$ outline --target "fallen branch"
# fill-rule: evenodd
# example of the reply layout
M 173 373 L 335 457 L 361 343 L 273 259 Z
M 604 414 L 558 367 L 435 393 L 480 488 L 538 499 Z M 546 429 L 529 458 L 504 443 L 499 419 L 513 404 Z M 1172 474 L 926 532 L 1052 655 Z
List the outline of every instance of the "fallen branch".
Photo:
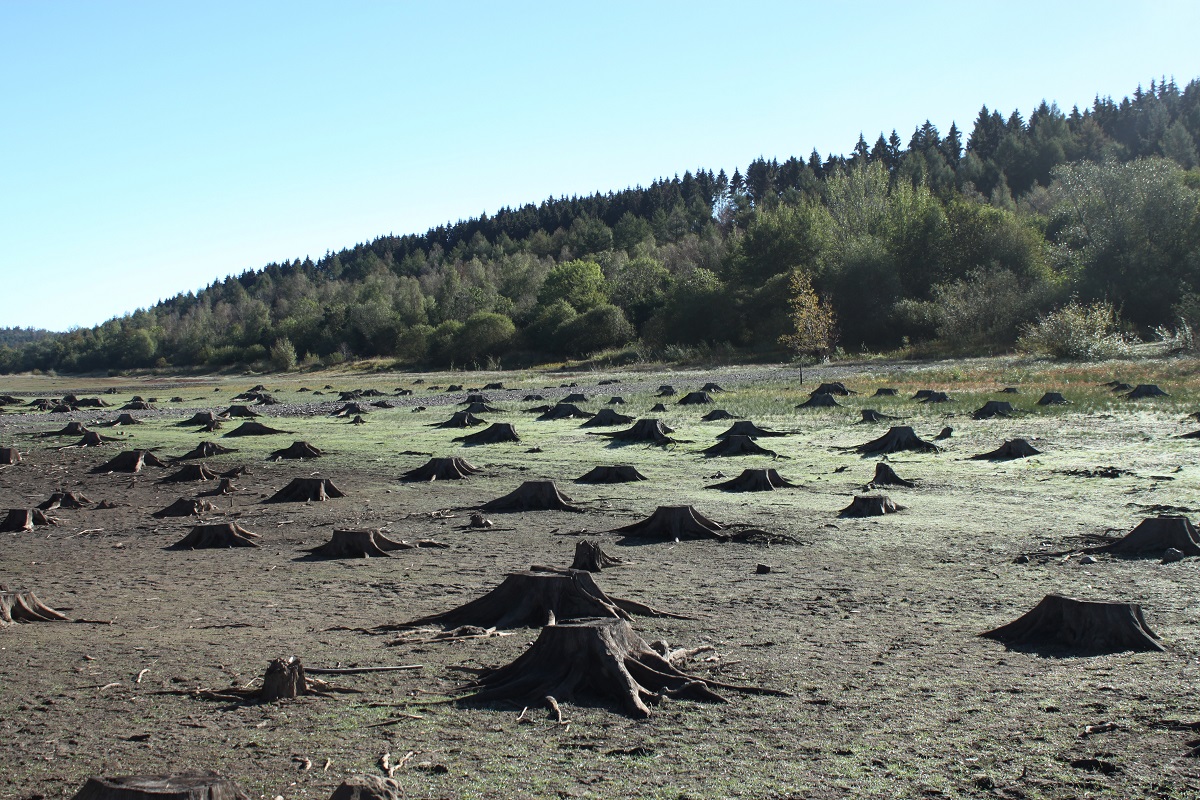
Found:
M 333 675 L 401 671 L 423 669 L 424 665 L 416 664 L 414 665 L 380 666 L 374 667 L 346 668 L 315 668 L 305 667 L 305 672 L 311 674 L 328 674 Z

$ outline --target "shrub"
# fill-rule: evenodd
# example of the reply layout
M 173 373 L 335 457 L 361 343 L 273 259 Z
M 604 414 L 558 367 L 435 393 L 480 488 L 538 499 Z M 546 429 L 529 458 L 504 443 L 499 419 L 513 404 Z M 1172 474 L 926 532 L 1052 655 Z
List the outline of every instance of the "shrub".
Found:
M 516 332 L 514 323 L 506 315 L 490 312 L 479 312 L 468 318 L 455 336 L 454 347 L 455 358 L 465 363 L 477 363 L 504 353 L 512 342 Z
M 612 305 L 602 305 L 571 319 L 560 325 L 555 336 L 555 349 L 572 356 L 582 356 L 626 344 L 634 338 L 634 330 L 620 309 Z
M 1053 287 L 1039 279 L 1023 280 L 1010 270 L 994 267 L 972 271 L 963 279 L 934 286 L 932 310 L 939 340 L 957 350 L 978 350 L 987 348 L 1011 346 L 1017 339 L 1023 327 L 1036 319 L 1039 312 L 1050 306 Z
M 1042 317 L 1036 323 L 1024 326 L 1017 349 L 1062 359 L 1095 360 L 1118 357 L 1129 353 L 1131 341 L 1119 332 L 1119 317 L 1111 303 L 1101 302 L 1085 305 L 1073 301 L 1065 306 Z
M 270 350 L 269 357 L 273 369 L 279 372 L 285 372 L 294 369 L 297 363 L 297 353 L 293 344 L 286 336 L 275 341 Z

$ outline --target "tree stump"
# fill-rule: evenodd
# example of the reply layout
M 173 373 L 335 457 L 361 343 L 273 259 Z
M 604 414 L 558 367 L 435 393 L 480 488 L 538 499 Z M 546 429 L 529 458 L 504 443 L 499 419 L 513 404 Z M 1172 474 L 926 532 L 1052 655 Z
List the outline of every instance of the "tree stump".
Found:
M 526 481 L 511 493 L 488 502 L 481 506 L 481 510 L 490 512 L 501 511 L 518 512 L 522 511 L 553 510 L 579 512 L 583 510 L 571 504 L 571 498 L 561 493 L 552 481 Z
M 82 436 L 90 432 L 81 422 L 70 422 L 64 428 L 54 431 L 41 433 L 40 436 L 44 438 L 70 436 Z
M 184 772 L 169 775 L 112 777 L 90 777 L 74 796 L 72 800 L 249 800 L 249 796 L 235 783 L 214 772 Z
M 1071 404 L 1060 392 L 1047 392 L 1037 401 L 1037 405 L 1042 406 Z
M 97 447 L 107 442 L 116 441 L 113 437 L 104 436 L 94 431 L 87 431 L 80 440 L 73 445 L 75 447 Z
M 848 396 L 855 393 L 849 390 L 840 382 L 831 382 L 829 383 L 822 383 L 815 389 L 811 393 L 811 395 L 825 394 L 843 396 Z
M 522 398 L 522 402 L 541 402 L 545 401 L 545 397 L 540 394 L 527 394 Z
M 337 417 L 349 417 L 357 415 L 370 414 L 370 408 L 356 402 L 347 403 L 331 412 L 328 416 Z
M 142 422 L 131 415 L 127 413 L 120 414 L 116 419 L 101 424 L 105 427 L 114 427 L 138 425 L 143 424 Z
M 839 512 L 839 516 L 845 518 L 855 518 L 877 516 L 898 512 L 906 508 L 897 504 L 886 495 L 880 494 L 873 495 L 856 495 L 851 504 Z
M 726 391 L 718 384 L 714 382 L 709 382 L 701 387 L 701 391 L 713 393 L 721 393 Z
M 705 487 L 709 489 L 715 489 L 732 492 L 749 492 L 772 491 L 785 488 L 798 488 L 798 485 L 783 479 L 775 469 L 746 469 L 737 478 Z
M 171 483 L 215 480 L 220 476 L 203 464 L 188 464 L 177 471 L 161 479 L 159 483 Z
M 897 395 L 897 390 L 894 388 L 882 387 L 884 388 L 878 388 L 872 397 L 893 397 Z
M 552 624 L 544 627 L 535 643 L 512 663 L 484 674 L 458 691 L 471 693 L 459 701 L 472 703 L 506 701 L 527 705 L 548 700 L 616 702 L 630 717 L 643 718 L 650 716 L 650 706 L 671 698 L 723 703 L 728 701 L 714 691 L 714 687 L 746 692 L 784 694 L 754 687 L 739 687 L 705 680 L 682 672 L 649 646 L 624 619 L 599 618 Z
M 925 404 L 936 404 L 952 402 L 952 398 L 947 393 L 943 392 L 933 391 L 918 401 Z
M 452 439 L 467 445 L 481 445 L 501 443 L 511 443 L 520 442 L 520 437 L 511 423 L 494 423 L 484 430 L 477 433 Z
M 705 517 L 688 504 L 687 506 L 659 506 L 651 516 L 642 521 L 614 529 L 611 533 L 620 533 L 631 537 L 661 539 L 675 541 L 694 539 L 714 539 L 725 542 L 729 536 L 721 525 Z
M 328 800 L 403 800 L 404 794 L 398 782 L 393 779 L 370 775 L 357 774 L 348 776 L 335 790 Z
M 709 422 L 736 419 L 736 416 L 726 410 L 720 409 L 715 409 L 707 413 L 700 418 L 701 421 Z
M 660 385 L 656 396 L 661 397 L 673 396 L 677 394 L 677 390 L 671 385 Z
M 137 410 L 139 411 L 154 410 L 154 406 L 148 402 L 143 400 L 144 401 L 133 401 L 120 407 L 120 411 L 130 411 Z
M 946 425 L 934 438 L 935 441 L 942 441 L 951 438 L 953 434 L 953 428 Z
M 559 402 L 566 404 L 584 402 L 588 402 L 588 397 L 582 393 L 570 393 Z
M 597 586 L 589 572 L 573 569 L 541 568 L 509 574 L 500 585 L 483 596 L 448 611 L 399 624 L 380 626 L 379 630 L 395 630 L 431 626 L 442 626 L 449 629 L 466 625 L 487 628 L 505 629 L 543 626 L 553 621 L 593 617 L 611 617 L 629 619 L 631 614 L 682 619 L 688 618 L 655 609 L 637 602 L 609 596 Z
M 1140 606 L 1132 603 L 1086 601 L 1053 594 L 1046 596 L 1037 606 L 1013 622 L 979 635 L 999 641 L 1014 649 L 1057 650 L 1094 655 L 1127 651 L 1162 651 L 1163 647 L 1156 641 L 1159 637 L 1149 629 Z
M 176 550 L 189 549 L 223 549 L 237 547 L 259 547 L 257 540 L 260 536 L 247 530 L 235 523 L 230 522 L 195 526 L 184 538 L 167 548 Z
M 983 406 L 972 413 L 972 418 L 976 420 L 990 419 L 995 417 L 1010 418 L 1014 416 L 1016 412 L 1010 402 L 1002 401 L 988 400 Z
M 620 425 L 626 425 L 634 422 L 634 418 L 630 416 L 617 413 L 612 408 L 604 408 L 580 426 L 582 428 L 600 427 Z
M 295 478 L 289 484 L 265 501 L 269 503 L 290 502 L 307 502 L 312 501 L 321 502 L 331 499 L 341 498 L 345 496 L 329 479 L 319 478 Z
M 866 424 L 884 422 L 882 421 L 901 419 L 893 415 L 884 414 L 874 409 L 864 409 L 860 411 L 861 417 L 859 424 Z
M 593 413 L 581 409 L 573 403 L 563 402 L 559 402 L 540 415 L 536 420 L 543 421 L 576 418 L 589 419 L 595 416 Z
M 221 478 L 217 487 L 207 491 L 201 492 L 199 496 L 205 497 L 220 496 L 224 496 L 236 493 L 238 490 L 230 478 Z
M 272 428 L 264 424 L 255 422 L 245 422 L 237 428 L 222 435 L 227 438 L 235 437 L 252 436 L 277 435 L 290 433 L 290 432 Z
M 597 433 L 593 435 L 605 436 L 619 442 L 648 442 L 658 444 L 665 444 L 674 441 L 668 436 L 675 431 L 657 419 L 649 418 L 644 418 L 638 420 L 633 426 L 622 431 Z
M 1167 550 L 1173 548 L 1178 550 L 1185 556 L 1200 556 L 1200 534 L 1187 517 L 1171 515 L 1161 515 L 1154 518 L 1144 519 L 1131 531 L 1118 541 L 1102 546 L 1088 548 L 1087 553 L 1105 553 L 1136 558 L 1159 557 Z
M 798 409 L 824 408 L 835 407 L 841 407 L 832 394 L 823 394 L 812 393 L 807 401 L 794 407 Z
M 0 448 L 0 466 L 17 465 L 21 460 L 21 456 L 17 448 L 13 447 Z
M 906 451 L 937 453 L 942 450 L 937 446 L 918 437 L 911 426 L 896 426 L 890 428 L 884 435 L 876 439 L 853 448 L 849 448 L 865 456 Z
M 214 442 L 208 441 L 200 443 L 191 451 L 174 459 L 175 461 L 202 459 L 224 454 L 237 452 L 236 449 L 224 447 Z
M 571 569 L 582 570 L 589 572 L 601 572 L 603 569 L 626 565 L 630 563 L 627 560 L 609 555 L 603 550 L 598 542 L 582 540 L 577 543 Z
M 203 425 L 197 432 L 214 432 L 223 429 L 223 421 L 216 419 Z
M 58 520 L 45 515 L 41 509 L 10 509 L 3 521 L 0 521 L 0 532 L 25 532 L 33 530 L 35 526 L 49 526 L 58 524 Z
M 460 457 L 450 457 L 448 458 L 432 458 L 424 465 L 403 474 L 399 480 L 407 481 L 462 480 L 482 471 Z
M 210 501 L 197 499 L 180 498 L 161 510 L 151 513 L 153 517 L 160 519 L 170 517 L 200 516 L 212 513 L 216 513 L 217 509 Z
M 459 411 L 452 414 L 450 418 L 440 423 L 435 423 L 430 426 L 445 429 L 449 428 L 454 429 L 473 427 L 488 424 L 485 420 L 479 418 L 470 412 L 466 411 Z
M 54 492 L 47 500 L 37 506 L 40 511 L 51 511 L 59 508 L 72 509 L 80 509 L 92 504 L 92 501 L 82 494 L 73 492 Z
M 1139 384 L 1126 395 L 1126 399 L 1133 400 L 1151 397 L 1170 396 L 1155 384 Z
M 788 435 L 787 433 L 774 431 L 761 428 L 751 421 L 739 421 L 734 423 L 725 431 L 717 435 L 717 439 L 725 439 L 734 436 L 746 436 L 752 439 L 766 437 L 779 437 Z
M 198 425 L 205 425 L 219 421 L 218 416 L 210 411 L 205 412 L 197 412 L 190 418 L 174 424 L 178 427 L 188 427 Z
M 621 396 L 612 396 L 607 402 L 608 405 L 623 405 L 626 403 L 625 399 Z
M 617 465 L 615 466 L 598 466 L 575 480 L 576 483 L 591 484 L 609 484 L 644 481 L 648 479 L 633 466 Z
M 466 407 L 463 411 L 469 414 L 476 415 L 480 413 L 501 413 L 502 410 L 487 403 L 481 402 L 473 402 Z
M 714 400 L 708 392 L 702 391 L 690 392 L 678 401 L 678 405 L 703 405 L 714 404 Z
M 31 591 L 10 591 L 0 588 L 0 628 L 19 623 L 70 621 L 65 615 L 47 606 Z
M 1037 450 L 1022 437 L 1006 441 L 996 450 L 972 456 L 972 460 L 1011 460 L 1040 455 L 1041 451 Z
M 715 444 L 703 450 L 703 455 L 708 458 L 719 457 L 729 457 L 747 455 L 768 455 L 774 458 L 779 457 L 776 452 L 759 446 L 750 436 L 733 434 L 721 439 Z
M 244 405 L 232 405 L 218 416 L 230 418 L 257 418 L 261 415 Z
M 331 559 L 387 557 L 390 551 L 423 548 L 448 548 L 449 545 L 430 540 L 422 540 L 415 543 L 390 539 L 382 529 L 334 529 L 330 542 L 305 550 L 314 556 Z
M 664 404 L 660 403 L 656 403 L 650 410 L 651 413 L 666 413 L 667 409 Z
M 290 460 L 311 459 L 320 457 L 324 455 L 322 451 L 305 441 L 294 441 L 289 447 L 278 450 L 272 452 L 268 458 L 271 460 Z
M 303 666 L 299 658 L 293 656 L 287 659 L 275 659 L 270 662 L 264 675 L 261 689 L 258 694 L 258 699 L 263 702 L 274 702 L 281 699 L 292 699 L 310 693 Z
M 891 486 L 897 486 L 907 488 L 915 488 L 914 482 L 901 478 L 890 465 L 882 461 L 877 463 L 874 476 L 870 482 L 863 487 L 865 491 Z

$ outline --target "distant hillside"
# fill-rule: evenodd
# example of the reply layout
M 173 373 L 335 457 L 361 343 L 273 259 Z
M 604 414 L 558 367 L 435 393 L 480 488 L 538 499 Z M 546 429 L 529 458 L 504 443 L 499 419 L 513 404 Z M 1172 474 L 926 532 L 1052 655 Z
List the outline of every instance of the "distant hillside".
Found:
M 0 339 L 0 370 L 205 366 L 268 361 L 283 369 L 300 361 L 333 363 L 358 356 L 386 356 L 411 364 L 509 364 L 588 354 L 638 343 L 647 348 L 725 344 L 748 351 L 775 351 L 790 328 L 787 305 L 791 274 L 802 270 L 836 313 L 842 348 L 878 350 L 929 340 L 966 353 L 1009 348 L 1021 325 L 1072 298 L 1112 301 L 1132 329 L 1143 331 L 1184 318 L 1200 323 L 1200 82 L 1155 81 L 1119 101 L 1097 97 L 1089 108 L 1064 111 L 1042 100 L 1027 117 L 982 108 L 966 133 L 953 123 L 944 134 L 927 121 L 904 140 L 894 131 L 871 142 L 862 135 L 849 154 L 751 161 L 744 172 L 702 169 L 621 191 L 543 201 L 407 236 L 385 237 L 319 259 L 268 265 L 98 326 L 57 335 Z

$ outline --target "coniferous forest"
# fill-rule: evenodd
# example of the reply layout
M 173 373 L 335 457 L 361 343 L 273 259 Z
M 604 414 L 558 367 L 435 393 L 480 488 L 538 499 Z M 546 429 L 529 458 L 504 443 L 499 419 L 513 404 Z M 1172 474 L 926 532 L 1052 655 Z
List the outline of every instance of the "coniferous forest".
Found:
M 793 331 L 789 293 L 798 282 L 811 287 L 836 318 L 836 344 L 848 352 L 906 349 L 920 353 L 991 353 L 1012 349 L 1024 327 L 1060 307 L 1109 303 L 1117 326 L 1131 336 L 1200 323 L 1200 79 L 1181 89 L 1173 80 L 1156 80 L 1120 101 L 1097 97 L 1089 108 L 1064 111 L 1044 101 L 1025 116 L 982 107 L 968 130 L 921 125 L 905 140 L 895 131 L 871 141 L 861 136 L 849 154 L 756 160 L 730 173 L 702 168 L 631 189 L 518 206 L 414 235 L 384 237 L 321 258 L 267 265 L 90 328 L 49 335 L 17 329 L 0 330 L 0 371 L 85 371 L 158 367 L 218 367 L 266 362 L 280 368 L 377 356 L 416 366 L 503 366 L 625 352 L 642 355 L 726 346 L 749 357 L 785 357 L 780 339 Z

